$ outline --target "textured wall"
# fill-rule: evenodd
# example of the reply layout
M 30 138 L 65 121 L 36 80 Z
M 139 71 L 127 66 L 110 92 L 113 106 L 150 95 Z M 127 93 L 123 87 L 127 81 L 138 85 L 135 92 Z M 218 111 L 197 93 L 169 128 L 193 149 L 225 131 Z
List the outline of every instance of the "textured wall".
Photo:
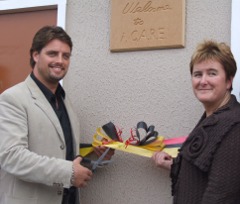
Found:
M 130 128 L 135 127 L 138 121 L 144 120 L 148 125 L 153 124 L 161 135 L 169 138 L 188 134 L 197 122 L 203 110 L 201 104 L 194 98 L 191 88 L 189 69 L 189 63 L 190 57 L 197 44 L 204 39 L 213 39 L 230 43 L 231 5 L 231 1 L 221 0 L 186 0 L 186 48 L 113 53 L 109 52 L 111 0 L 68 0 L 66 29 L 72 37 L 74 43 L 74 47 L 70 70 L 63 83 L 66 90 L 72 100 L 80 119 L 81 125 L 82 142 L 91 142 L 96 128 L 110 121 L 123 128 L 123 138 L 129 137 Z M 114 162 L 106 168 L 97 171 L 88 186 L 81 191 L 81 204 L 121 204 L 125 203 L 136 204 L 171 204 L 169 172 L 160 170 L 155 167 L 150 159 L 116 151 L 114 158 Z

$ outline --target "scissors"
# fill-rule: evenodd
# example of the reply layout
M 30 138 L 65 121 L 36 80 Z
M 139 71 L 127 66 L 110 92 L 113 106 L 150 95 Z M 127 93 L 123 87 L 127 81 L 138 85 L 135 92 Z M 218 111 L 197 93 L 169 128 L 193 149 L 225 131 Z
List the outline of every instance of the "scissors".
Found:
M 109 152 L 110 148 L 107 148 L 99 158 L 95 161 L 85 157 L 82 158 L 81 164 L 82 164 L 92 170 L 93 173 L 98 167 L 102 167 L 107 164 L 113 161 L 111 160 L 103 160 L 108 152 Z M 113 140 L 121 141 L 122 140 L 121 136 L 121 132 L 118 132 L 115 126 L 112 122 L 110 122 L 102 126 L 102 128 L 109 137 Z
M 101 156 L 96 160 L 92 160 L 88 158 L 84 157 L 82 157 L 82 159 L 81 164 L 90 169 L 91 169 L 92 172 L 95 172 L 96 168 L 103 167 L 105 165 L 110 163 L 111 162 L 113 161 L 111 160 L 103 160 L 106 155 L 110 149 L 111 148 L 107 148 Z

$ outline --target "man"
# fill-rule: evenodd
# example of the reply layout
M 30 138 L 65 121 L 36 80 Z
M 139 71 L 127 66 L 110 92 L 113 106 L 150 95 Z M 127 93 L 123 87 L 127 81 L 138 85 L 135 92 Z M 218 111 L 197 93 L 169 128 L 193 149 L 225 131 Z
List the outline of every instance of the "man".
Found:
M 55 26 L 47 26 L 40 29 L 34 37 L 30 53 L 30 63 L 33 70 L 31 74 L 27 77 L 25 81 L 10 88 L 0 95 L 0 162 L 1 166 L 0 175 L 0 204 L 7 204 L 75 204 L 79 203 L 78 192 L 78 188 L 86 186 L 92 176 L 92 172 L 80 164 L 81 157 L 75 158 L 78 153 L 79 141 L 79 129 L 78 120 L 64 91 L 59 82 L 66 74 L 69 66 L 72 49 L 72 40 L 62 28 Z M 98 148 L 97 153 L 102 152 L 104 148 Z M 112 152 L 109 152 L 107 158 L 111 158 Z

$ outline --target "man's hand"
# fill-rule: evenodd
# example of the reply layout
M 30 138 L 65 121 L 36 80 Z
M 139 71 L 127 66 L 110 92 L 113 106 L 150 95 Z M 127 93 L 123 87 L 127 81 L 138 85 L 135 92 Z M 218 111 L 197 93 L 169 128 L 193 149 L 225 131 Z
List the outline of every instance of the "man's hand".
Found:
M 74 177 L 72 185 L 76 187 L 84 187 L 86 186 L 88 181 L 91 179 L 92 175 L 92 171 L 91 171 L 87 168 L 81 165 L 80 163 L 82 159 L 82 157 L 77 157 L 73 162 Z

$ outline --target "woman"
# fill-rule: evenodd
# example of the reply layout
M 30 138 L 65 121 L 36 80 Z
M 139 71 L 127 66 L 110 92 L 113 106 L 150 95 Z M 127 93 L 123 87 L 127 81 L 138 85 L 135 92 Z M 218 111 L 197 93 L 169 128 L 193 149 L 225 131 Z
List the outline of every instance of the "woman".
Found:
M 197 99 L 203 104 L 205 111 L 203 115 L 179 151 L 177 158 L 171 158 L 171 156 L 163 152 L 156 152 L 152 158 L 157 166 L 171 170 L 172 188 L 172 192 L 175 204 L 240 204 L 240 105 L 233 94 L 231 96 L 232 82 L 237 69 L 236 63 L 229 47 L 224 43 L 219 43 L 212 41 L 206 41 L 199 45 L 191 58 L 190 69 L 193 91 Z

